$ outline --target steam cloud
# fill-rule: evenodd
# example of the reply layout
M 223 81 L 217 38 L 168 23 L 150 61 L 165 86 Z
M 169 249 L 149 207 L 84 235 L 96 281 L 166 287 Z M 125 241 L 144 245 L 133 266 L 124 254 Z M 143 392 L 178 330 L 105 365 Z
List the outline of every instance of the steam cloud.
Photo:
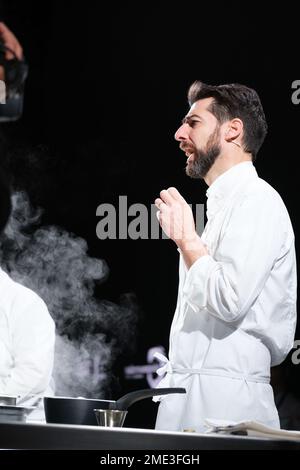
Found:
M 96 299 L 94 295 L 95 282 L 103 282 L 110 272 L 105 261 L 90 257 L 87 253 L 88 247 L 85 240 L 57 226 L 39 226 L 42 213 L 42 209 L 33 209 L 27 195 L 23 190 L 12 194 L 12 214 L 4 233 L 1 237 L 0 257 L 1 267 L 16 281 L 33 290 L 43 298 L 56 324 L 57 334 L 54 370 L 54 377 L 57 395 L 70 396 L 100 397 L 108 386 L 112 365 L 120 353 L 134 348 L 138 308 L 132 294 L 125 294 L 118 305 L 111 302 Z

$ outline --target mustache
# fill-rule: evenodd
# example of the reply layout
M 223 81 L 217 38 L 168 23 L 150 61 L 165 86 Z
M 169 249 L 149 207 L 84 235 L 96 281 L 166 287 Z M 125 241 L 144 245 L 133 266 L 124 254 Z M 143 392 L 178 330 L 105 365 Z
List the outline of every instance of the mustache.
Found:
M 194 151 L 196 150 L 195 146 L 188 144 L 184 143 L 180 143 L 179 147 L 180 147 L 181 150 L 185 152 L 188 151 Z

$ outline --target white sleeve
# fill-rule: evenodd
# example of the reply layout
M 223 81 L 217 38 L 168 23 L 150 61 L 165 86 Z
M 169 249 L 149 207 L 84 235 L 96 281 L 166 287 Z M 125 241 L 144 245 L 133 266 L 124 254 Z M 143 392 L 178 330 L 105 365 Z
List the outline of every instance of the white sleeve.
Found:
M 12 310 L 10 316 L 11 354 L 13 358 L 14 364 L 8 376 L 0 379 L 0 388 L 2 394 L 14 395 L 43 394 L 50 382 L 53 366 L 54 357 L 55 329 L 54 323 L 43 300 L 31 291 L 27 290 L 25 296 L 18 295 L 11 308 Z
M 227 322 L 232 322 L 238 320 L 244 316 L 261 291 L 272 269 L 273 265 L 280 254 L 288 228 L 286 214 L 283 209 L 283 203 L 272 193 L 267 192 L 263 196 L 258 194 L 249 195 L 236 207 L 232 213 L 227 227 L 220 241 L 214 258 L 208 255 L 199 258 L 188 270 L 183 288 L 183 296 L 190 306 L 196 312 L 203 308 L 207 309 L 209 313 Z

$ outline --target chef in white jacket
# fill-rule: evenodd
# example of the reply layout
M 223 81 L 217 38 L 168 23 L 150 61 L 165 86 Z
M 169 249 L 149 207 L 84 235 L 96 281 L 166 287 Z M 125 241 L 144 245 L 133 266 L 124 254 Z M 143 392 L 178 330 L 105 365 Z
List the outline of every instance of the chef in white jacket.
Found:
M 49 387 L 53 365 L 55 333 L 54 323 L 43 300 L 31 290 L 13 281 L 0 267 L 0 395 L 8 395 L 24 397 L 34 395 L 42 395 Z
M 186 387 L 187 394 L 168 395 L 153 399 L 160 401 L 155 429 L 181 431 L 185 429 L 205 430 L 205 419 L 233 421 L 255 420 L 270 426 L 279 427 L 279 420 L 270 383 L 270 367 L 281 363 L 293 346 L 296 320 L 296 265 L 293 230 L 287 210 L 279 194 L 265 181 L 259 177 L 253 163 L 266 135 L 267 125 L 259 97 L 254 90 L 239 84 L 212 86 L 197 81 L 190 88 L 188 97 L 190 108 L 175 136 L 187 158 L 186 174 L 191 177 L 203 179 L 209 187 L 207 191 L 207 223 L 201 237 L 197 234 L 191 209 L 175 187 L 163 190 L 155 201 L 161 226 L 167 235 L 176 242 L 179 253 L 179 284 L 177 305 L 170 332 L 169 359 L 160 355 L 163 365 L 157 372 L 164 377 L 158 387 Z

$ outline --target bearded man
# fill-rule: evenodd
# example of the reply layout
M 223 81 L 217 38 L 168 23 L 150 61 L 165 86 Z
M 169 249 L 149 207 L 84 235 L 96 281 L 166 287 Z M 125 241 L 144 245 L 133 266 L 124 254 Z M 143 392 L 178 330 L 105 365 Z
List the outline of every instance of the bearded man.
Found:
M 176 244 L 180 255 L 178 300 L 170 332 L 169 358 L 161 358 L 165 363 L 157 373 L 165 374 L 159 387 L 185 387 L 186 395 L 169 395 L 161 397 L 155 429 L 180 431 L 187 429 L 204 430 L 207 419 L 235 422 L 253 420 L 275 427 L 280 427 L 270 380 L 270 367 L 281 363 L 293 346 L 296 321 L 296 265 L 294 235 L 288 212 L 280 196 L 272 186 L 259 177 L 253 163 L 267 133 L 267 124 L 262 106 L 256 91 L 240 84 L 210 85 L 198 81 L 191 85 L 188 95 L 190 108 L 175 136 L 187 158 L 186 174 L 192 178 L 203 179 L 209 187 L 207 191 L 207 223 L 201 237 L 196 231 L 191 208 L 175 188 L 164 189 L 155 201 L 161 227 Z

